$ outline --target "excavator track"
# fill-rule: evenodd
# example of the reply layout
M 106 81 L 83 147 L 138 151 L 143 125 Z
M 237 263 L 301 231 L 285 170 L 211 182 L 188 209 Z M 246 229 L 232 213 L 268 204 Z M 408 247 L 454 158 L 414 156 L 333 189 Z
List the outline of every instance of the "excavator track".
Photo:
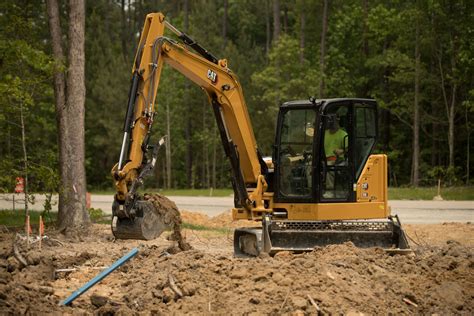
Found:
M 234 231 L 234 252 L 236 256 L 256 256 L 263 252 L 271 255 L 281 251 L 287 251 L 300 252 L 311 251 L 316 247 L 323 247 L 329 245 L 351 242 L 356 246 L 361 248 L 378 247 L 390 253 L 404 254 L 412 252 L 397 215 L 383 220 L 362 220 L 340 221 L 300 221 L 278 220 L 272 221 L 266 218 L 262 223 L 262 228 L 239 228 Z

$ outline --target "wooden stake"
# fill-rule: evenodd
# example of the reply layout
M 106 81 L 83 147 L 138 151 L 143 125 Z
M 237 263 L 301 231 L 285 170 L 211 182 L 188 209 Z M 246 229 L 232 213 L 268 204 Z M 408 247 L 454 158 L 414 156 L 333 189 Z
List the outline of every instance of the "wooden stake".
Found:
M 288 290 L 288 291 L 285 297 L 283 302 L 282 303 L 280 307 L 279 314 L 281 314 L 281 312 L 286 303 L 287 300 L 291 291 L 291 286 Z
M 28 214 L 26 217 L 26 228 L 25 226 L 26 232 L 27 240 L 27 244 L 29 247 L 30 230 L 30 218 Z
M 26 260 L 21 254 L 18 248 L 17 243 L 17 239 L 16 237 L 13 243 L 13 245 L 14 257 L 22 264 L 26 267 L 28 264 Z
M 321 312 L 320 307 L 318 305 L 310 295 L 308 294 L 307 296 L 311 303 L 315 308 L 318 314 Z
M 172 274 L 170 273 L 168 276 L 169 284 L 171 288 L 180 298 L 183 297 L 182 291 L 177 287 L 176 283 Z
M 208 311 L 211 312 L 211 291 L 209 287 L 208 288 Z
M 42 217 L 41 215 L 39 218 L 39 238 L 40 236 L 39 243 L 39 250 L 41 250 L 42 246 L 42 240 L 44 232 L 44 229 Z
M 418 305 L 407 298 L 405 298 L 401 299 L 406 303 L 415 307 L 418 307 Z

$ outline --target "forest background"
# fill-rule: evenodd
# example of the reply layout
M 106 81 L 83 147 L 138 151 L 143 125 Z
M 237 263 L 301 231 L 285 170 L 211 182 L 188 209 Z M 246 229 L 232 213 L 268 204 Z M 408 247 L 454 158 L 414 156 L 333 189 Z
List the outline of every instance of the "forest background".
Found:
M 110 170 L 118 160 L 133 59 L 146 13 L 162 11 L 173 25 L 184 31 L 219 58 L 227 58 L 230 68 L 240 77 L 258 143 L 264 155 L 271 155 L 278 106 L 285 101 L 310 97 L 374 97 L 380 105 L 378 151 L 389 155 L 390 186 L 426 186 L 436 184 L 439 177 L 445 185 L 473 184 L 471 133 L 474 125 L 474 59 L 473 55 L 474 23 L 473 1 L 450 0 L 385 1 L 379 0 L 261 0 L 199 0 L 191 1 L 97 0 L 86 2 L 85 67 L 86 100 L 85 141 L 87 186 L 89 190 L 112 189 Z M 58 192 L 59 178 L 57 128 L 54 101 L 53 75 L 56 64 L 53 58 L 45 1 L 0 1 L 0 191 L 11 192 L 15 186 L 15 178 L 28 173 L 30 192 Z M 157 99 L 157 112 L 153 133 L 155 141 L 170 130 L 171 160 L 161 154 L 153 179 L 148 180 L 148 186 L 155 188 L 230 188 L 230 168 L 220 143 L 211 109 L 203 92 L 172 69 L 164 68 Z M 63 32 L 67 27 L 67 2 L 63 0 L 60 9 Z

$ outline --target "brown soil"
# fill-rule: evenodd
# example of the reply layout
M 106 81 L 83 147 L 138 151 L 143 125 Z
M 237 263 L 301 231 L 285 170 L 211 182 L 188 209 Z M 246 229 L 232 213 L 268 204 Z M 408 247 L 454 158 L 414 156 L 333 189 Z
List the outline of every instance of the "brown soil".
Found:
M 108 225 L 94 225 L 86 236 L 73 240 L 48 229 L 47 235 L 54 240 L 44 241 L 41 253 L 36 242 L 27 250 L 23 240 L 17 243 L 28 264 L 24 268 L 12 254 L 13 233 L 0 233 L 0 309 L 2 313 L 19 314 L 49 314 L 55 312 L 70 314 L 148 314 L 152 313 L 175 314 L 316 314 L 316 306 L 325 314 L 388 314 L 474 314 L 474 224 L 404 225 L 415 250 L 415 256 L 388 255 L 380 249 L 357 249 L 350 243 L 322 248 L 303 254 L 280 253 L 273 257 L 264 256 L 250 259 L 233 259 L 231 233 L 236 224 L 231 221 L 228 212 L 212 219 L 188 212 L 182 212 L 182 220 L 197 225 L 228 228 L 229 234 L 224 230 L 184 230 L 183 234 L 194 249 L 173 254 L 165 250 L 177 244 L 169 231 L 154 241 L 113 240 Z M 138 255 L 73 302 L 69 308 L 57 305 L 79 287 L 96 275 L 102 267 L 109 265 L 134 247 L 140 247 Z M 54 273 L 55 269 L 75 268 L 75 271 Z
M 179 251 L 186 251 L 192 249 L 191 245 L 187 243 L 182 233 L 182 221 L 180 213 L 175 203 L 164 196 L 159 194 L 144 194 L 144 200 L 150 201 L 154 206 L 156 210 L 166 225 L 172 228 L 172 232 L 171 239 L 178 242 L 178 249 L 171 252 L 175 253 Z

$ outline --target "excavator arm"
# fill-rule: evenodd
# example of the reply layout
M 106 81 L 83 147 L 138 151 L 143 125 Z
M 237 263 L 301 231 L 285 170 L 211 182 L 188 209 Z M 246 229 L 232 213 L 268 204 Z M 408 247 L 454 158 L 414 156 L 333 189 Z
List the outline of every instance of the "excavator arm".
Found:
M 113 212 L 116 219 L 123 221 L 123 226 L 129 227 L 136 217 L 143 217 L 149 206 L 140 207 L 137 201 L 138 197 L 136 190 L 148 171 L 153 169 L 159 146 L 163 140 L 156 146 L 149 146 L 149 137 L 155 117 L 155 101 L 164 64 L 167 64 L 201 87 L 206 93 L 213 109 L 223 145 L 232 168 L 232 176 L 237 205 L 248 210 L 262 207 L 263 203 L 262 198 L 267 186 L 265 179 L 266 165 L 259 153 L 241 87 L 237 77 L 228 67 L 225 59 L 219 60 L 187 35 L 181 32 L 169 23 L 161 13 L 153 13 L 147 15 L 139 43 L 132 71 L 131 85 L 123 133 L 123 139 L 118 163 L 112 169 L 116 190 Z M 177 35 L 178 41 L 164 36 L 165 28 Z M 140 232 L 129 238 L 143 237 Z M 147 157 L 147 153 L 153 148 L 151 157 Z

